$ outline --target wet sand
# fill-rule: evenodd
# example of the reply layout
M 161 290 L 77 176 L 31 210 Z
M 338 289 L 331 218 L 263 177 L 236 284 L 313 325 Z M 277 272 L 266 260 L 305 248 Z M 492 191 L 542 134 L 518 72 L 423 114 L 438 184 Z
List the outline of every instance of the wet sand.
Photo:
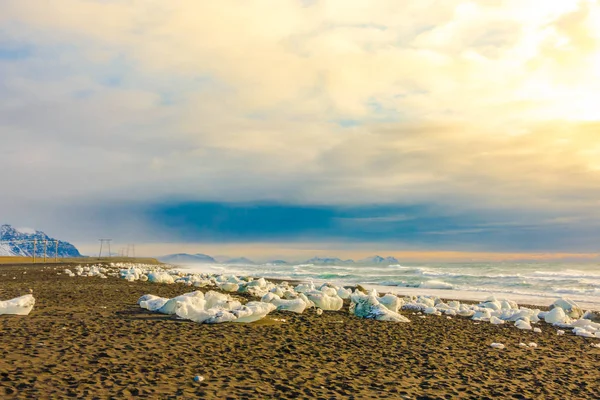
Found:
M 0 398 L 78 398 L 267 399 L 276 398 L 337 399 L 409 399 L 500 398 L 529 399 L 550 398 L 591 399 L 600 398 L 600 350 L 589 345 L 600 341 L 571 335 L 557 336 L 555 328 L 540 322 L 541 333 L 523 332 L 510 325 L 477 324 L 467 319 L 429 316 L 423 319 L 409 312 L 401 312 L 413 321 L 407 324 L 362 320 L 348 315 L 347 306 L 340 312 L 326 312 L 319 317 L 312 309 L 300 315 L 276 311 L 259 323 L 203 325 L 146 312 L 136 305 L 137 299 L 147 292 L 168 298 L 191 291 L 189 287 L 138 282 L 130 283 L 116 278 L 78 277 L 59 276 L 53 266 L 0 266 L 0 299 L 4 300 L 28 293 L 31 287 L 37 303 L 29 316 L 0 316 Z M 490 347 L 491 342 L 503 342 L 508 348 L 499 351 Z M 519 348 L 519 342 L 538 343 L 539 348 Z M 198 384 L 192 380 L 199 374 L 206 379 Z

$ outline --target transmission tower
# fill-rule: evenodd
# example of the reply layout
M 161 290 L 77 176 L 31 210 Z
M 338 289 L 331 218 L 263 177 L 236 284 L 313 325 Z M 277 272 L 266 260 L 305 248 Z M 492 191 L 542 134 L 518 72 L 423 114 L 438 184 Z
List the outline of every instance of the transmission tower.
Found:
M 108 255 L 109 259 L 111 257 L 110 242 L 113 240 L 111 239 L 99 239 L 100 243 L 99 258 L 103 257 L 102 256 L 103 245 L 106 244 L 108 248 Z

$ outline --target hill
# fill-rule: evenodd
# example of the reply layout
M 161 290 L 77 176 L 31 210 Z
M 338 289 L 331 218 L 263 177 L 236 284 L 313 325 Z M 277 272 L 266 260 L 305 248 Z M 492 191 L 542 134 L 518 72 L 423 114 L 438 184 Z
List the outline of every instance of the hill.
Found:
M 0 226 L 0 256 L 9 256 L 32 257 L 35 249 L 35 253 L 36 257 L 43 257 L 45 246 L 48 257 L 53 257 L 56 255 L 61 258 L 70 257 L 81 257 L 81 254 L 75 246 L 68 242 L 53 238 L 41 231 L 30 229 L 17 229 L 7 224 Z

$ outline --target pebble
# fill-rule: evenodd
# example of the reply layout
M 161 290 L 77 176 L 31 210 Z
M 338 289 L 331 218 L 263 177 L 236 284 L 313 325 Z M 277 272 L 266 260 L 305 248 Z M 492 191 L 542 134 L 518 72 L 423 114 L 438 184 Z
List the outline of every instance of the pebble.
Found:
M 196 376 L 192 379 L 196 382 L 200 382 L 204 381 L 205 378 L 203 376 L 197 375 L 199 376 Z

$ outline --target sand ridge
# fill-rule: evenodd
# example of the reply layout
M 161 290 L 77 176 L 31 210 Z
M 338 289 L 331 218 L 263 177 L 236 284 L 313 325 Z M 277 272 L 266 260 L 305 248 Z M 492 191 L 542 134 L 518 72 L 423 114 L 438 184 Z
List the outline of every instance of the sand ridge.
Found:
M 24 294 L 31 288 L 36 298 L 36 306 L 28 317 L 0 316 L 0 398 L 107 398 L 250 399 L 286 398 L 328 399 L 347 398 L 361 399 L 490 398 L 552 398 L 591 399 L 600 397 L 600 350 L 590 346 L 594 339 L 556 335 L 556 328 L 541 323 L 542 334 L 483 323 L 477 324 L 463 318 L 421 317 L 402 311 L 413 322 L 402 324 L 359 319 L 348 315 L 347 306 L 340 312 L 326 312 L 319 317 L 313 310 L 300 315 L 276 311 L 259 323 L 203 325 L 146 312 L 135 304 L 140 295 L 150 293 L 165 297 L 172 297 L 193 290 L 182 285 L 165 285 L 142 282 L 131 283 L 115 278 L 70 278 L 44 266 L 2 266 L 0 270 L 0 298 L 5 299 Z M 539 345 L 537 349 L 521 348 L 517 344 L 533 341 Z M 491 342 L 503 342 L 508 348 L 499 351 L 490 347 Z M 197 374 L 206 379 L 199 383 L 192 381 Z

